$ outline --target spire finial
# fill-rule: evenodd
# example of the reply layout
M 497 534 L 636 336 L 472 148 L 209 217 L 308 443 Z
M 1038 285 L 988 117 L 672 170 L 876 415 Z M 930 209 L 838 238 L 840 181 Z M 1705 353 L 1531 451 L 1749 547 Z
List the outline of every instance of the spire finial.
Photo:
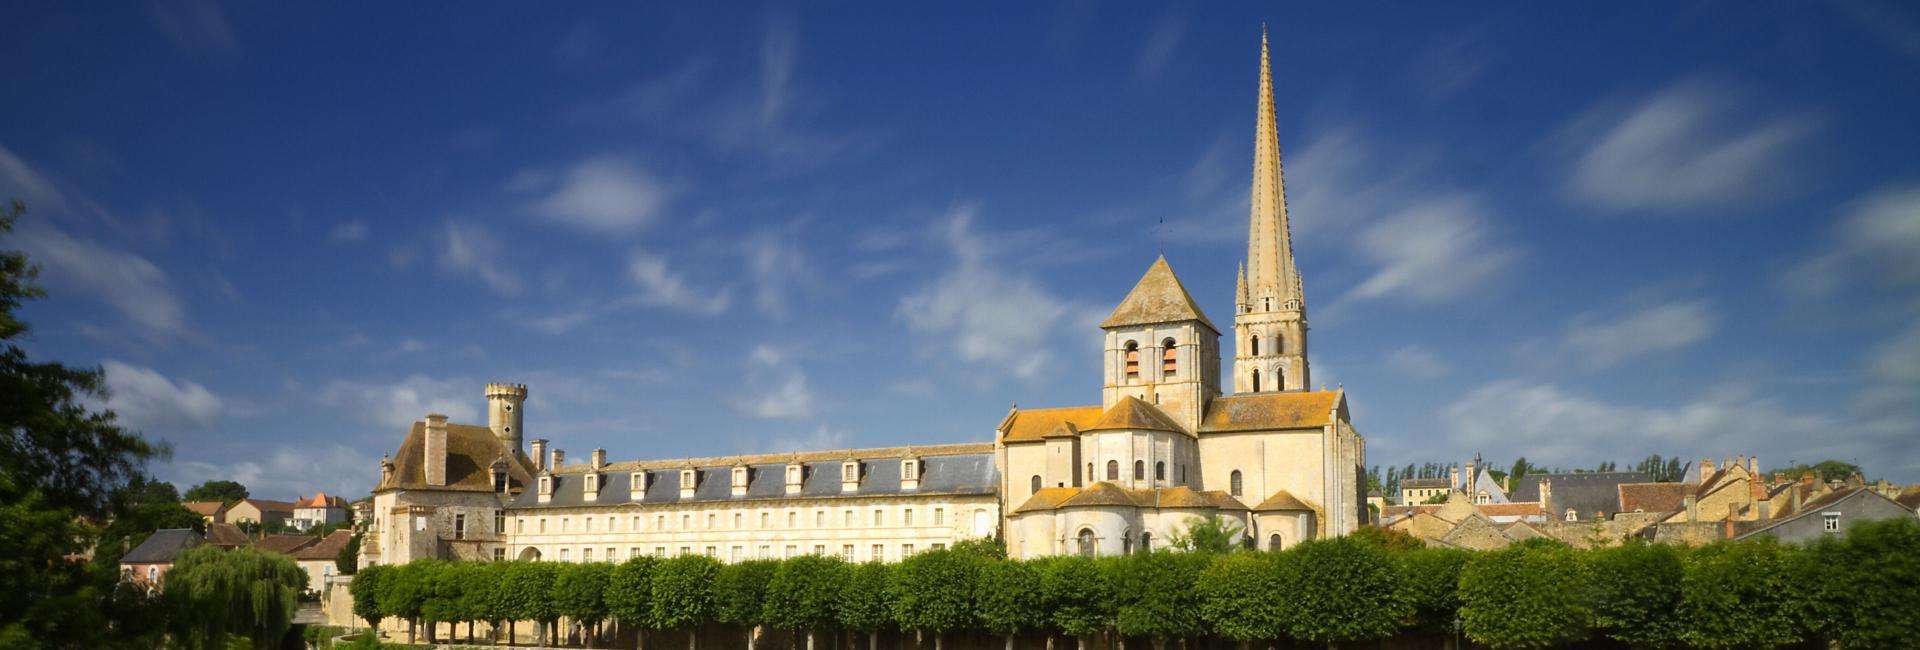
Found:
M 1275 100 L 1267 33 L 1263 23 L 1259 76 L 1248 254 L 1247 260 L 1250 297 L 1261 298 L 1262 312 L 1284 308 L 1297 309 L 1302 302 L 1300 282 L 1293 257 L 1280 147 L 1278 142 Z

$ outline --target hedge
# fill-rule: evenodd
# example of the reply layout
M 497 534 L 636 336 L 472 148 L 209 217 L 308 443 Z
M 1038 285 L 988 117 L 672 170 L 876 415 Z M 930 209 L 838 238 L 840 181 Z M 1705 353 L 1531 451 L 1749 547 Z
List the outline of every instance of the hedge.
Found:
M 1085 640 L 1115 635 L 1163 643 L 1194 640 L 1336 644 L 1408 636 L 1460 635 L 1487 648 L 1546 648 L 1598 639 L 1633 647 L 1765 648 L 1807 644 L 1854 648 L 1901 648 L 1920 635 L 1920 521 L 1901 519 L 1865 523 L 1806 547 L 1759 541 L 1722 541 L 1694 548 L 1635 542 L 1587 551 L 1539 538 L 1491 552 L 1412 547 L 1389 536 L 1369 535 L 1303 543 L 1284 551 L 1187 552 L 1167 550 L 1113 558 L 1054 557 L 1016 562 L 973 551 L 939 550 L 918 554 L 898 564 L 850 564 L 818 555 L 726 565 L 707 557 L 635 558 L 619 564 L 421 562 L 362 568 L 351 585 L 355 613 L 373 623 L 392 617 L 410 622 L 538 621 L 549 639 L 563 616 L 594 634 L 598 621 L 613 621 L 626 631 L 688 630 L 714 623 L 736 626 L 749 641 L 761 625 L 790 630 L 803 637 L 847 633 L 876 644 L 880 632 L 896 630 L 926 638 L 937 648 L 952 634 L 991 634 L 1008 640 L 1030 634 Z

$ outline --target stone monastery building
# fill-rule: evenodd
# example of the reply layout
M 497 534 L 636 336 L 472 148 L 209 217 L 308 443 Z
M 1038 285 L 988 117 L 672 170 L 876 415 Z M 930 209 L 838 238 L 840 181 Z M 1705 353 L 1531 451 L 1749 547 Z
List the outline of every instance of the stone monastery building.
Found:
M 1220 331 L 1195 302 L 1164 258 L 1155 261 L 1102 325 L 1104 373 L 1098 405 L 1013 410 L 1001 420 L 991 441 L 931 446 L 609 462 L 605 450 L 593 450 L 585 463 L 567 463 L 563 451 L 540 438 L 523 444 L 526 385 L 489 384 L 486 425 L 456 424 L 434 413 L 415 423 L 393 455 L 382 460 L 362 563 L 402 563 L 421 558 L 615 561 L 641 555 L 705 554 L 726 561 L 831 553 L 852 561 L 892 560 L 969 539 L 1002 537 L 1012 557 L 1121 554 L 1162 547 L 1200 517 L 1230 517 L 1261 546 L 1278 549 L 1304 540 L 1350 533 L 1364 520 L 1364 440 L 1352 425 L 1343 390 L 1310 390 L 1305 295 L 1292 250 L 1266 43 L 1263 35 L 1247 255 L 1239 271 L 1233 322 L 1232 395 L 1222 394 Z

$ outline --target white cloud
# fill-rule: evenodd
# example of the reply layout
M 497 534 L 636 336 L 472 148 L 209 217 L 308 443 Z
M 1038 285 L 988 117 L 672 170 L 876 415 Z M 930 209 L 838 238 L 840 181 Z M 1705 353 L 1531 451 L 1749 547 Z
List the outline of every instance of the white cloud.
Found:
M 475 422 L 480 415 L 477 405 L 483 401 L 473 382 L 460 379 L 439 379 L 416 374 L 394 383 L 387 384 L 334 380 L 320 391 L 317 398 L 321 404 L 332 407 L 345 416 L 395 431 L 402 431 L 429 413 L 445 414 L 457 422 Z
M 531 327 L 544 333 L 556 335 L 565 333 L 593 319 L 597 314 L 590 310 L 573 310 L 534 318 L 525 322 Z
M 287 500 L 321 491 L 342 496 L 361 495 L 371 490 L 379 472 L 378 459 L 345 445 L 303 444 L 298 447 L 281 446 L 272 450 L 265 462 L 250 460 L 227 462 L 179 458 L 157 464 L 154 470 L 158 477 L 184 489 L 208 480 L 233 480 L 247 486 L 251 495 L 265 499 Z
M 1715 331 L 1718 320 L 1708 304 L 1700 301 L 1677 301 L 1647 307 L 1631 311 L 1611 320 L 1604 320 L 1592 314 L 1583 315 L 1570 324 L 1565 335 L 1565 341 L 1570 350 L 1596 367 L 1607 368 L 1629 359 L 1649 354 L 1680 349 L 1706 339 Z
M 1426 379 L 1436 378 L 1447 374 L 1450 370 L 1447 364 L 1431 351 L 1418 345 L 1407 345 L 1389 352 L 1386 358 L 1387 365 L 1403 374 L 1413 378 Z M 1322 374 L 1323 380 L 1330 375 Z
M 652 222 L 666 205 L 672 194 L 671 188 L 631 160 L 619 156 L 603 155 L 578 162 L 557 177 L 555 187 L 532 206 L 534 212 L 559 222 L 597 232 L 619 232 L 639 229 Z M 509 182 L 509 189 L 525 192 L 544 185 L 541 171 L 521 171 Z
M 745 254 L 754 284 L 754 302 L 768 316 L 782 320 L 789 314 L 789 302 L 794 292 L 811 286 L 815 277 L 814 271 L 805 253 L 795 242 L 795 238 L 791 232 L 762 231 L 747 239 Z
M 70 236 L 40 220 L 22 225 L 16 233 L 18 242 L 34 262 L 42 266 L 44 279 L 51 285 L 68 287 L 97 296 L 139 327 L 142 337 L 157 339 L 181 336 L 187 331 L 184 305 L 167 274 L 154 264 L 141 256 Z
M 1492 240 L 1480 202 L 1466 195 L 1456 195 L 1409 207 L 1365 229 L 1359 242 L 1362 255 L 1380 267 L 1349 294 L 1348 298 L 1397 298 L 1419 303 L 1433 303 L 1460 297 L 1489 281 L 1513 261 L 1517 254 Z
M 1848 285 L 1850 280 L 1896 288 L 1920 288 L 1920 238 L 1920 186 L 1884 188 L 1852 203 L 1823 250 L 1807 260 L 1795 265 L 1776 280 L 1777 284 L 1791 293 L 1808 298 L 1825 297 Z
M 1869 353 L 1869 375 L 1877 382 L 1914 385 L 1920 385 L 1920 323 L 1912 327 L 1875 347 Z M 1916 399 L 1920 399 L 1920 393 L 1916 393 Z
M 102 363 L 109 395 L 105 406 L 113 410 L 131 428 L 155 435 L 167 435 L 211 429 L 219 423 L 225 409 L 223 400 L 202 385 L 188 381 L 174 381 L 150 368 L 132 365 L 115 360 L 108 360 Z
M 642 289 L 638 299 L 641 304 L 663 307 L 688 313 L 704 315 L 716 315 L 726 311 L 731 302 L 731 291 L 727 289 L 713 290 L 697 290 L 689 286 L 681 276 L 670 269 L 664 257 L 644 252 L 637 251 L 633 254 L 629 267 L 629 277 Z
M 772 437 L 770 441 L 752 440 L 746 450 L 752 453 L 773 453 L 845 449 L 851 447 L 851 434 L 845 430 L 832 428 L 825 424 L 821 424 L 811 432 L 779 434 Z
M 0 192 L 10 199 L 17 199 L 27 204 L 30 209 L 46 209 L 58 211 L 64 207 L 65 198 L 52 182 L 37 172 L 8 148 L 0 145 Z
M 1756 395 L 1750 388 L 1736 384 L 1717 386 L 1680 403 L 1663 406 L 1644 406 L 1613 403 L 1547 383 L 1501 380 L 1478 387 L 1442 410 L 1442 420 L 1449 453 L 1467 453 L 1477 449 L 1521 450 L 1529 460 L 1545 464 L 1588 466 L 1602 460 L 1632 461 L 1653 453 L 1686 457 L 1743 453 L 1776 459 L 1860 458 L 1882 448 L 1885 442 L 1851 432 L 1833 415 L 1793 408 Z
M 920 288 L 903 298 L 894 312 L 912 331 L 963 362 L 989 366 L 1027 380 L 1037 376 L 1054 359 L 1046 340 L 1077 310 L 1029 277 L 1012 273 L 988 259 L 986 248 L 971 228 L 977 208 L 967 206 L 954 209 L 945 223 L 943 241 L 956 262 L 933 283 Z
M 1137 78 L 1149 80 L 1156 78 L 1165 70 L 1171 61 L 1187 30 L 1185 18 L 1169 13 L 1157 19 L 1139 54 L 1135 70 Z
M 1744 118 L 1736 105 L 1743 95 L 1727 87 L 1695 80 L 1678 82 L 1630 106 L 1608 105 L 1590 110 L 1560 134 L 1561 143 L 1573 155 L 1567 189 L 1575 199 L 1615 211 L 1692 209 L 1745 204 L 1796 186 L 1783 182 L 1792 171 L 1787 156 L 1816 129 L 1815 119 L 1799 115 L 1762 121 Z
M 749 356 L 747 364 L 746 393 L 733 399 L 731 403 L 736 412 L 752 417 L 766 419 L 801 419 L 813 415 L 815 400 L 805 373 L 788 355 L 769 346 L 762 345 L 756 347 Z
M 236 49 L 238 44 L 231 25 L 215 0 L 152 0 L 148 6 L 150 15 L 164 34 L 177 46 L 183 50 L 229 53 Z
M 366 221 L 357 219 L 342 222 L 334 226 L 329 232 L 328 241 L 334 243 L 347 243 L 363 241 L 368 237 L 370 229 Z
M 505 269 L 500 262 L 502 246 L 483 229 L 454 221 L 447 221 L 439 238 L 439 267 L 444 272 L 474 275 L 496 292 L 509 295 L 517 294 L 521 287 L 519 278 Z

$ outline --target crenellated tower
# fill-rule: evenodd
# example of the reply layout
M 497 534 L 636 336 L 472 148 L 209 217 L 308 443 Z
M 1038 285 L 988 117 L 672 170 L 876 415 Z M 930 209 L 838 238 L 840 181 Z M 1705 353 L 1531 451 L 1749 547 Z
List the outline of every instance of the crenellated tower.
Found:
M 1307 390 L 1310 379 L 1307 357 L 1307 325 L 1302 284 L 1293 256 L 1281 158 L 1278 140 L 1267 37 L 1263 29 L 1261 49 L 1248 249 L 1236 286 L 1234 384 L 1235 394 Z
M 485 389 L 488 406 L 488 423 L 496 438 L 506 447 L 515 451 L 520 451 L 523 438 L 523 406 L 528 394 L 527 386 L 523 384 L 499 383 L 488 383 Z

